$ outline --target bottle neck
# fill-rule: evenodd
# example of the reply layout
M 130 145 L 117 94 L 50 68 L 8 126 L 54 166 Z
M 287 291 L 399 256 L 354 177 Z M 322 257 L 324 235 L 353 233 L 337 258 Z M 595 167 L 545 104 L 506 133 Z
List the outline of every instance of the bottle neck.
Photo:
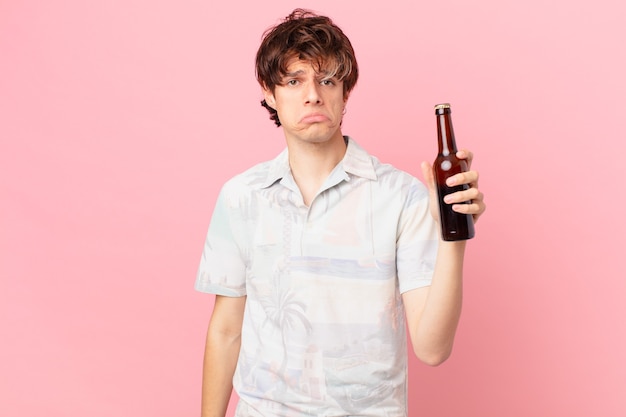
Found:
M 437 121 L 438 143 L 438 151 L 440 155 L 447 156 L 451 154 L 455 154 L 457 150 L 451 117 L 450 108 L 436 110 Z

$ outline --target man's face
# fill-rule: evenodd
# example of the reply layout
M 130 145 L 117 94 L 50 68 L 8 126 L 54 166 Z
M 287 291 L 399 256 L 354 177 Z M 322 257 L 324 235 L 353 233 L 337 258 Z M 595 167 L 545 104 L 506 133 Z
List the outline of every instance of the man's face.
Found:
M 311 143 L 319 143 L 331 140 L 343 140 L 340 128 L 343 112 L 347 99 L 343 94 L 343 82 L 324 73 L 316 72 L 314 67 L 308 62 L 294 59 L 288 67 L 288 71 L 281 84 L 276 86 L 273 94 L 268 90 L 264 90 L 265 99 L 270 106 L 276 110 L 288 141 L 303 141 Z

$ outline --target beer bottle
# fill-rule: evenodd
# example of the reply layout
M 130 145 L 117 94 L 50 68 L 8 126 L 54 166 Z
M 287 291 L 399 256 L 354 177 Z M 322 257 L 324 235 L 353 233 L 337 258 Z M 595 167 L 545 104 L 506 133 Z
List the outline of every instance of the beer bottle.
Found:
M 471 239 L 475 233 L 472 215 L 459 213 L 452 210 L 452 205 L 442 201 L 446 195 L 459 191 L 468 190 L 468 184 L 450 187 L 446 185 L 446 179 L 458 173 L 468 171 L 467 162 L 456 157 L 457 148 L 452 124 L 450 104 L 443 103 L 435 106 L 435 112 L 437 121 L 438 143 L 438 154 L 433 165 L 434 175 L 439 201 L 440 222 L 443 241 L 454 241 Z

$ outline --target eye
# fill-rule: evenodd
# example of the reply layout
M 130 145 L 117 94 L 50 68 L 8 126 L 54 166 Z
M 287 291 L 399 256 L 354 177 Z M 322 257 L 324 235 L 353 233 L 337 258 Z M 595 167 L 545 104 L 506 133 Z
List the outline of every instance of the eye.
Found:
M 297 85 L 298 84 L 298 80 L 294 79 L 291 79 L 286 82 L 286 85 L 293 86 Z
M 320 84 L 326 86 L 330 86 L 335 85 L 335 82 L 331 79 L 324 79 L 320 81 Z

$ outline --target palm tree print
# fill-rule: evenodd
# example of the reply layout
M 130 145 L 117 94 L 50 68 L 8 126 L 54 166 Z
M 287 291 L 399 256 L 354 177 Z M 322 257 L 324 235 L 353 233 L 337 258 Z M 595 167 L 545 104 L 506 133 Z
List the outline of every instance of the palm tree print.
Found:
M 269 323 L 274 330 L 280 332 L 283 345 L 283 359 L 280 370 L 280 374 L 284 375 L 286 371 L 288 359 L 288 334 L 296 332 L 299 329 L 303 329 L 307 335 L 312 331 L 312 327 L 305 314 L 306 306 L 304 302 L 298 300 L 295 293 L 289 289 L 283 290 L 281 283 L 281 276 L 286 274 L 286 271 L 280 269 L 274 273 L 272 289 L 268 294 L 259 300 L 266 315 L 264 326 Z

